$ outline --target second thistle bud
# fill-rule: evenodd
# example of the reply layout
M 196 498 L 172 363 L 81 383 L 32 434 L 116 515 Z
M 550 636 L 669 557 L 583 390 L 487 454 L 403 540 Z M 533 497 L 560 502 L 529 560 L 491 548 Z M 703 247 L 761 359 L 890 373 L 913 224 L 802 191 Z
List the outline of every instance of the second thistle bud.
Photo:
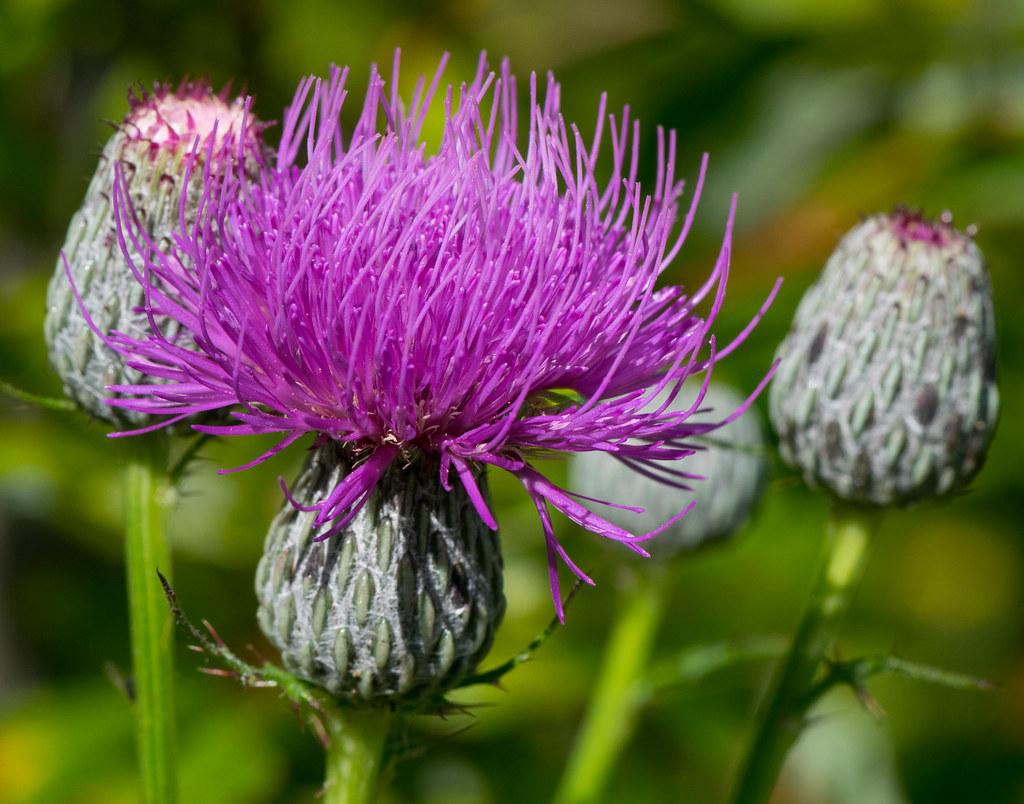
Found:
M 668 556 L 726 538 L 743 526 L 762 495 L 767 475 L 767 462 L 760 452 L 764 445 L 763 427 L 756 411 L 752 407 L 734 421 L 710 434 L 707 440 L 696 438 L 694 444 L 703 448 L 673 467 L 695 477 L 688 482 L 681 477 L 668 477 L 671 482 L 689 485 L 693 492 L 678 489 L 645 476 L 624 465 L 611 454 L 594 451 L 574 454 L 570 466 L 573 487 L 586 495 L 611 501 L 627 499 L 646 510 L 641 514 L 611 508 L 607 517 L 622 527 L 635 532 L 654 529 L 678 513 L 689 499 L 696 499 L 697 505 L 668 531 L 645 544 L 654 555 Z M 706 411 L 695 416 L 695 421 L 715 421 L 723 419 L 743 404 L 744 398 L 728 386 L 712 383 L 701 405 Z M 688 397 L 674 402 L 674 409 L 688 408 L 693 401 Z
M 847 233 L 800 304 L 790 332 L 777 351 L 780 365 L 770 391 L 770 409 L 784 459 L 801 470 L 806 480 L 850 501 L 882 505 L 910 503 L 921 498 L 949 493 L 967 483 L 981 467 L 998 415 L 998 394 L 995 379 L 995 329 L 990 286 L 982 254 L 969 235 L 953 229 L 949 217 L 934 222 L 905 211 L 870 217 Z
M 131 110 L 105 146 L 81 206 L 72 218 L 48 291 L 45 333 L 51 363 L 63 381 L 65 393 L 87 412 L 118 425 L 145 423 L 145 414 L 107 406 L 107 385 L 139 383 L 143 376 L 125 365 L 122 357 L 106 346 L 85 320 L 84 309 L 102 333 L 116 329 L 134 337 L 144 337 L 150 325 L 146 314 L 139 309 L 144 303 L 144 288 L 125 261 L 120 238 L 132 253 L 137 250 L 130 234 L 118 231 L 114 208 L 116 170 L 121 170 L 131 208 L 123 213 L 137 225 L 136 237 L 166 251 L 181 221 L 180 211 L 184 193 L 185 225 L 192 225 L 203 189 L 204 164 L 211 158 L 213 176 L 226 169 L 240 152 L 254 170 L 262 150 L 262 125 L 246 113 L 243 98 L 228 103 L 204 84 L 187 84 L 175 90 L 160 86 L 152 93 L 131 99 Z M 195 147 L 196 162 L 186 187 L 186 165 Z M 158 322 L 172 340 L 176 334 L 167 322 Z
M 314 524 L 315 513 L 302 511 L 286 503 L 270 527 L 256 579 L 260 628 L 280 651 L 287 669 L 343 699 L 362 704 L 414 702 L 448 690 L 470 674 L 488 652 L 505 607 L 502 585 L 502 563 L 498 538 L 481 520 L 460 482 L 447 492 L 441 486 L 436 466 L 421 458 L 409 466 L 389 468 L 356 518 L 342 530 L 319 542 Z M 313 452 L 292 490 L 295 501 L 302 505 L 320 500 L 352 468 L 342 448 L 332 442 Z

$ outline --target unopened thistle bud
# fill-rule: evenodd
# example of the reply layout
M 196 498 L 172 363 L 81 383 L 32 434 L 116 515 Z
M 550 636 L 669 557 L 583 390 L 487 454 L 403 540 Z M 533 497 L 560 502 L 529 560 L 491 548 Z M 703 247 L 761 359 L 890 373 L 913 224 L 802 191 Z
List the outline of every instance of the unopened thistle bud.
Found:
M 256 578 L 260 628 L 280 651 L 287 669 L 343 699 L 362 704 L 413 703 L 452 688 L 472 671 L 488 652 L 505 607 L 502 585 L 502 562 L 497 534 L 484 524 L 461 484 L 446 492 L 440 483 L 438 465 L 420 457 L 410 465 L 388 468 L 356 517 L 339 532 L 330 534 L 331 524 L 316 528 L 316 511 L 300 509 L 322 498 L 352 470 L 343 448 L 332 441 L 312 453 L 292 490 L 292 501 L 285 504 L 271 525 Z M 485 478 L 479 475 L 480 488 L 486 493 Z
M 608 514 L 609 519 L 626 528 L 652 529 L 678 511 L 691 499 L 697 503 L 679 522 L 647 544 L 653 555 L 668 556 L 728 537 L 743 525 L 763 493 L 768 465 L 761 451 L 764 447 L 763 429 L 756 409 L 750 408 L 737 419 L 703 438 L 698 436 L 690 440 L 701 449 L 679 464 L 682 470 L 658 480 L 640 473 L 615 458 L 612 453 L 590 452 L 573 455 L 570 464 L 572 486 L 583 494 L 599 499 L 627 499 L 645 511 L 641 514 L 615 509 Z M 745 399 L 729 387 L 715 383 L 710 385 L 693 422 L 721 421 L 742 405 Z M 670 409 L 685 410 L 692 404 L 692 394 L 681 394 Z
M 784 459 L 801 470 L 808 484 L 822 486 L 844 500 L 881 505 L 910 503 L 926 497 L 944 495 L 965 485 L 980 469 L 997 420 L 998 394 L 995 379 L 995 330 L 990 284 L 983 257 L 970 235 L 954 229 L 949 214 L 934 222 L 900 209 L 891 215 L 873 215 L 847 233 L 801 302 L 790 332 L 777 351 L 781 362 L 770 392 L 770 410 Z
M 185 225 L 192 226 L 203 191 L 205 161 L 212 156 L 214 176 L 241 152 L 252 169 L 261 157 L 261 124 L 248 114 L 243 98 L 228 102 L 204 84 L 189 83 L 174 90 L 159 85 L 153 92 L 130 98 L 131 109 L 104 148 L 82 204 L 72 218 L 48 291 L 45 333 L 51 363 L 63 381 L 65 393 L 89 413 L 118 425 L 145 423 L 146 413 L 107 406 L 108 385 L 141 382 L 142 374 L 125 366 L 123 357 L 108 347 L 87 323 L 83 308 L 103 334 L 115 330 L 143 339 L 149 331 L 148 315 L 139 309 L 144 303 L 144 287 L 124 259 L 121 241 L 133 253 L 138 251 L 130 236 L 119 232 L 114 208 L 115 180 L 119 165 L 132 209 L 124 213 L 135 218 L 141 237 L 165 252 L 173 248 L 172 234 L 180 228 L 180 205 L 185 192 Z M 178 325 L 162 317 L 159 321 L 165 336 L 174 341 Z M 184 185 L 187 162 L 195 148 L 196 157 L 187 189 Z M 140 267 L 146 260 L 138 253 L 132 260 Z

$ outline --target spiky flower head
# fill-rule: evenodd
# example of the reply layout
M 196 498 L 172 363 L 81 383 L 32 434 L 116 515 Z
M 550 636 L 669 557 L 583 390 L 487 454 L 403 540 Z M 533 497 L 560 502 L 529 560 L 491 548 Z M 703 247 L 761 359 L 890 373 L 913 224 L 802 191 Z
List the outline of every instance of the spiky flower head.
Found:
M 667 407 L 687 376 L 705 371 L 740 340 L 716 352 L 709 328 L 724 298 L 732 219 L 711 277 L 690 296 L 677 286 L 655 286 L 690 231 L 705 165 L 683 221 L 678 220 L 683 187 L 676 175 L 676 138 L 661 131 L 654 192 L 644 193 L 639 184 L 638 126 L 627 113 L 608 115 L 604 98 L 589 142 L 559 112 L 559 86 L 550 75 L 543 93 L 531 77 L 525 142 L 518 136 L 516 84 L 506 63 L 496 75 L 482 61 L 472 82 L 443 92 L 444 129 L 437 149 L 429 149 L 421 133 L 444 63 L 430 81 L 421 78 L 407 107 L 398 99 L 398 57 L 389 88 L 375 69 L 353 131 L 344 135 L 339 123 L 347 72 L 334 68 L 328 81 L 305 79 L 285 115 L 275 167 L 253 183 L 235 171 L 205 185 L 208 199 L 194 229 L 177 232 L 173 250 L 146 249 L 146 305 L 189 331 L 196 348 L 185 348 L 155 331 L 142 338 L 116 332 L 107 339 L 145 373 L 166 383 L 117 385 L 114 407 L 167 415 L 170 422 L 220 408 L 232 409 L 236 424 L 195 428 L 222 436 L 282 432 L 283 439 L 257 463 L 311 433 L 341 443 L 353 469 L 313 505 L 316 527 L 339 533 L 354 519 L 388 470 L 428 457 L 446 491 L 459 482 L 484 524 L 497 526 L 477 480 L 481 467 L 496 466 L 518 477 L 534 501 L 545 533 L 553 593 L 559 610 L 557 559 L 585 579 L 554 537 L 550 507 L 587 529 L 645 555 L 642 543 L 663 528 L 637 536 L 591 511 L 532 466 L 531 457 L 545 452 L 612 451 L 634 466 L 677 459 L 693 452 L 686 440 L 716 425 L 689 421 L 700 395 L 686 411 Z M 598 168 L 601 145 L 610 143 L 609 170 Z M 666 392 L 666 404 L 650 411 L 649 402 Z
M 225 93 L 215 94 L 207 83 L 191 82 L 172 88 L 158 84 L 153 91 L 129 95 L 130 110 L 104 147 L 82 204 L 73 216 L 48 291 L 45 333 L 51 362 L 63 381 L 66 394 L 90 414 L 119 425 L 140 424 L 148 418 L 144 411 L 107 406 L 107 385 L 155 381 L 126 365 L 122 356 L 105 345 L 95 329 L 105 333 L 115 328 L 134 337 L 144 337 L 150 323 L 142 308 L 145 292 L 124 258 L 123 249 L 137 249 L 137 243 L 120 241 L 113 202 L 115 174 L 121 171 L 137 224 L 148 240 L 164 251 L 170 250 L 174 230 L 193 225 L 202 193 L 204 165 L 217 175 L 240 156 L 252 172 L 262 157 L 262 125 L 247 112 L 244 98 L 229 99 Z M 166 337 L 173 340 L 180 329 L 176 321 L 160 319 Z
M 770 392 L 770 412 L 785 460 L 799 468 L 810 485 L 821 485 L 844 500 L 881 505 L 910 503 L 923 498 L 946 494 L 966 484 L 980 469 L 998 417 L 998 393 L 995 380 L 995 333 L 990 284 L 982 254 L 970 234 L 956 230 L 948 213 L 936 222 L 906 210 L 869 217 L 845 235 L 800 304 L 791 329 L 776 353 L 781 362 Z
M 610 453 L 590 452 L 573 455 L 570 461 L 571 486 L 590 497 L 627 499 L 646 510 L 640 514 L 614 510 L 607 517 L 622 527 L 652 529 L 673 515 L 690 500 L 697 502 L 693 510 L 661 536 L 650 542 L 650 551 L 657 556 L 667 557 L 729 537 L 743 526 L 761 497 L 767 477 L 768 464 L 762 452 L 765 445 L 761 420 L 756 410 L 750 407 L 742 416 L 706 437 L 693 440 L 702 449 L 680 464 L 682 468 L 662 467 L 661 473 L 639 472 L 625 465 Z M 700 410 L 692 417 L 697 421 L 715 421 L 744 406 L 745 397 L 726 385 L 715 382 L 709 386 Z M 673 406 L 677 409 L 690 402 L 678 400 Z
M 358 514 L 329 540 L 317 539 L 331 525 L 316 526 L 316 511 L 307 509 L 351 472 L 347 450 L 336 441 L 328 441 L 311 453 L 291 492 L 297 506 L 286 502 L 270 527 L 256 579 L 260 628 L 280 650 L 285 664 L 293 673 L 355 703 L 419 703 L 434 698 L 466 677 L 487 654 L 504 611 L 501 556 L 497 535 L 483 524 L 463 486 L 446 493 L 440 484 L 436 467 L 421 457 L 413 466 L 392 465 L 382 476 Z M 486 496 L 486 480 L 481 473 L 476 482 Z

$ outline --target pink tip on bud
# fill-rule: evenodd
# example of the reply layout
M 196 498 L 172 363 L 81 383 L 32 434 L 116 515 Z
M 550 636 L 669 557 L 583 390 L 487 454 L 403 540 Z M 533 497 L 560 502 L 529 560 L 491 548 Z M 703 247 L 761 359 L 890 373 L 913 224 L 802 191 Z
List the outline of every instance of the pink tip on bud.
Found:
M 231 100 L 224 92 L 216 93 L 206 81 L 184 82 L 174 89 L 164 84 L 157 84 L 151 92 L 132 93 L 129 98 L 130 110 L 121 127 L 130 139 L 148 142 L 153 153 L 163 149 L 176 151 L 182 149 L 191 150 L 198 139 L 200 149 L 206 149 L 213 142 L 214 150 L 219 153 L 237 144 L 240 138 L 245 138 L 244 149 L 258 154 L 261 133 L 266 124 L 260 122 L 247 109 L 246 98 L 242 95 Z
M 897 208 L 888 216 L 893 233 L 902 239 L 916 241 L 934 245 L 938 247 L 945 247 L 963 238 L 965 235 L 954 228 L 953 214 L 948 210 L 943 211 L 937 220 L 926 217 L 921 211 L 902 206 Z M 966 237 L 973 237 L 973 232 L 968 230 Z

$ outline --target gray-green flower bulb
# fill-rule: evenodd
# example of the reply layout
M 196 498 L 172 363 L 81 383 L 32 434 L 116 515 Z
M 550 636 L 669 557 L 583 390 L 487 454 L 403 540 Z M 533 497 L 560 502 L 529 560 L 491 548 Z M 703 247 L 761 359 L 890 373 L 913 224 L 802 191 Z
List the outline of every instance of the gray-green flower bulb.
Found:
M 334 696 L 358 705 L 416 704 L 434 698 L 466 678 L 487 654 L 506 607 L 502 587 L 502 562 L 497 534 L 484 525 L 460 482 L 447 491 L 441 485 L 437 466 L 420 457 L 405 467 L 398 463 L 386 472 L 357 516 L 340 531 L 317 541 L 331 526 L 314 527 L 315 514 L 286 502 L 270 527 L 256 577 L 259 623 L 265 635 L 280 650 L 285 665 L 292 673 L 327 690 Z M 292 502 L 305 507 L 326 495 L 351 468 L 343 448 L 332 441 L 312 452 L 292 491 Z M 477 480 L 486 495 L 486 478 L 481 474 Z
M 145 303 L 143 287 L 124 258 L 114 207 L 116 170 L 119 165 L 132 209 L 124 209 L 121 234 L 137 267 L 145 264 L 124 224 L 128 218 L 139 247 L 147 240 L 167 252 L 181 221 L 181 201 L 184 192 L 184 221 L 191 226 L 202 194 L 207 160 L 214 174 L 229 167 L 241 152 L 251 173 L 262 157 L 262 124 L 249 114 L 241 97 L 230 102 L 203 83 L 188 83 L 174 89 L 158 85 L 153 92 L 130 98 L 130 111 L 106 144 L 83 201 L 73 217 L 49 287 L 44 331 L 51 363 L 61 378 L 66 395 L 91 414 L 119 426 L 145 424 L 147 415 L 108 406 L 109 385 L 153 381 L 125 365 L 123 359 L 88 325 L 83 308 L 102 333 L 118 330 L 133 337 L 144 337 L 151 325 L 141 308 Z M 175 329 L 166 321 L 157 322 L 166 337 L 175 339 Z M 186 188 L 186 167 L 195 147 L 196 159 Z
M 712 433 L 707 440 L 696 438 L 692 443 L 703 448 L 691 456 L 665 467 L 703 478 L 689 480 L 668 476 L 673 483 L 690 486 L 691 492 L 647 477 L 624 465 L 610 453 L 594 451 L 574 454 L 570 461 L 571 488 L 590 497 L 615 503 L 625 500 L 646 510 L 640 514 L 610 507 L 601 514 L 620 526 L 636 533 L 653 530 L 677 514 L 692 500 L 696 501 L 694 508 L 672 527 L 643 545 L 655 556 L 666 557 L 725 538 L 739 530 L 749 517 L 764 491 L 768 466 L 763 454 L 764 445 L 763 428 L 756 410 L 750 407 L 738 419 Z M 740 407 L 745 400 L 740 394 L 727 386 L 712 382 L 693 421 L 718 422 Z M 671 406 L 671 410 L 685 410 L 693 404 L 695 386 L 686 385 Z
M 880 505 L 907 504 L 927 497 L 945 495 L 965 485 L 981 469 L 997 420 L 999 400 L 995 377 L 995 330 L 990 283 L 983 257 L 970 234 L 953 229 L 949 214 L 935 222 L 901 209 L 892 214 L 871 216 L 846 234 L 799 305 L 791 330 L 778 350 L 779 367 L 770 391 L 770 413 L 785 461 L 800 469 L 806 481 L 850 502 Z

